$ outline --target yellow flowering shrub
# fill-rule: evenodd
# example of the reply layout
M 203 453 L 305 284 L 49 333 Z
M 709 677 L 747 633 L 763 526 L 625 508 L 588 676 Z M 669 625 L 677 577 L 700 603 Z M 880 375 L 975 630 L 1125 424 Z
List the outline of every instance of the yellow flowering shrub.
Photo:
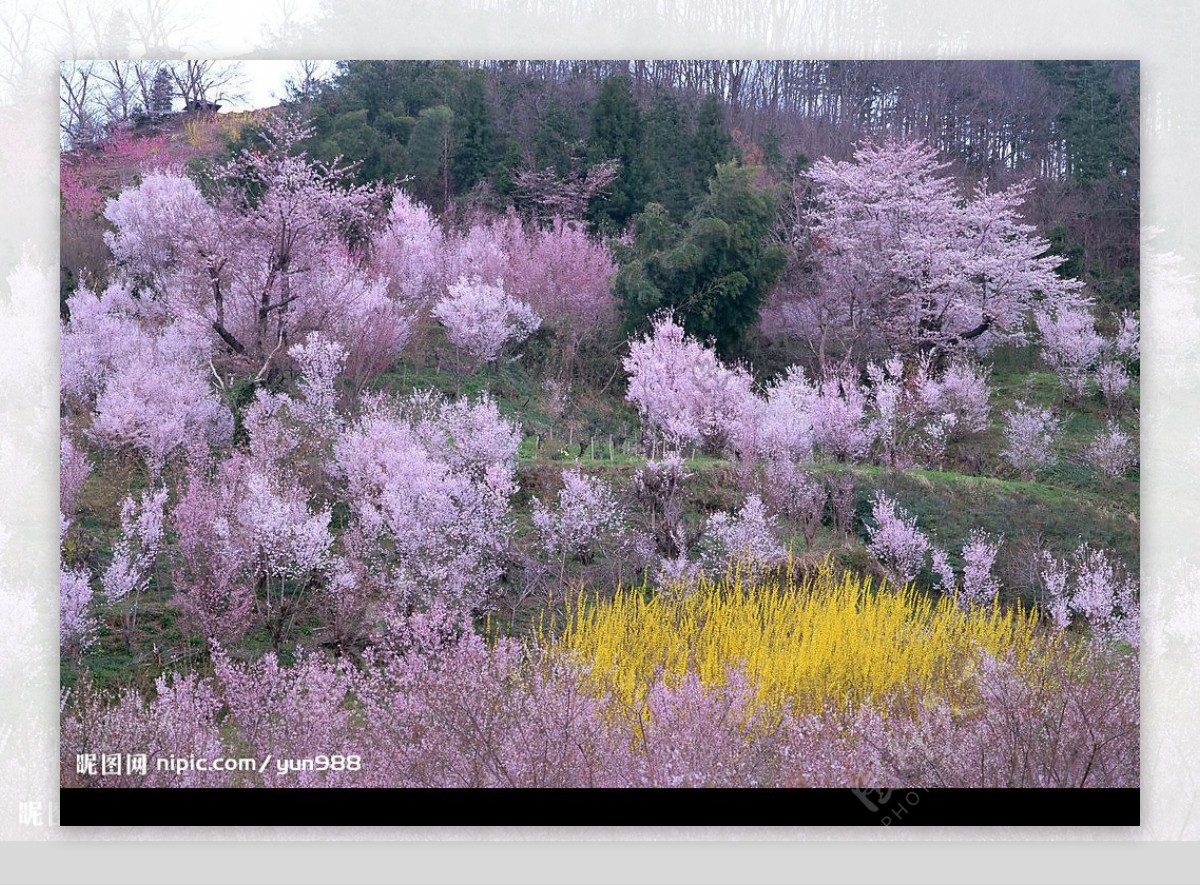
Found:
M 919 704 L 934 697 L 958 706 L 971 704 L 974 671 L 981 651 L 1026 662 L 1040 641 L 1035 612 L 996 605 L 963 609 L 950 597 L 933 598 L 912 588 L 873 587 L 872 578 L 836 571 L 828 561 L 805 577 L 787 569 L 779 579 L 751 582 L 734 573 L 718 580 L 699 579 L 688 593 L 654 593 L 647 587 L 620 589 L 612 598 L 599 600 L 581 595 L 568 610 L 565 627 L 555 636 L 542 635 L 541 642 L 555 652 L 576 658 L 589 668 L 596 691 L 610 692 L 626 706 L 639 706 L 647 686 L 658 676 L 671 683 L 693 670 L 707 686 L 724 681 L 731 669 L 741 669 L 765 706 L 789 705 L 799 712 L 816 712 L 870 701 L 887 706 Z

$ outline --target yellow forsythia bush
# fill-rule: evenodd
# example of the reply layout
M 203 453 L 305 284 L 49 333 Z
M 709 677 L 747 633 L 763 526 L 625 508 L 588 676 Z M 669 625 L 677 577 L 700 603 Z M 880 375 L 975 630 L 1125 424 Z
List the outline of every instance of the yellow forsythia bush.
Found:
M 699 579 L 690 593 L 655 594 L 646 587 L 622 589 L 607 601 L 580 596 L 568 612 L 565 627 L 554 637 L 541 638 L 552 651 L 575 658 L 589 668 L 596 692 L 612 693 L 623 705 L 640 706 L 647 686 L 657 677 L 671 683 L 693 670 L 707 686 L 724 682 L 731 668 L 742 670 L 764 706 L 788 705 L 802 714 L 870 702 L 888 709 L 944 698 L 955 706 L 972 704 L 975 670 L 981 651 L 1026 663 L 1040 642 L 1035 612 L 996 605 L 963 609 L 950 597 L 933 598 L 912 588 L 873 587 L 871 578 L 835 570 L 828 560 L 814 572 L 802 577 L 789 570 L 776 580 L 749 581 L 734 573 L 719 580 Z

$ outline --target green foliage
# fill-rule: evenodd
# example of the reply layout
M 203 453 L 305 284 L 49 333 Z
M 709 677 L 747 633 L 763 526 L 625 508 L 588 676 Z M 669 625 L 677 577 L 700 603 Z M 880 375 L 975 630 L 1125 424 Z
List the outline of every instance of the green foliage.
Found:
M 1122 174 L 1138 164 L 1135 133 L 1131 145 L 1128 133 L 1124 131 L 1125 121 L 1129 118 L 1130 106 L 1136 107 L 1136 88 L 1130 96 L 1118 81 L 1129 64 L 1121 65 L 1106 61 L 1077 61 L 1037 62 L 1038 68 L 1049 82 L 1063 89 L 1067 98 L 1057 118 L 1066 145 L 1072 178 L 1080 182 L 1101 179 L 1113 173 Z
M 504 143 L 503 154 L 495 171 L 492 181 L 493 189 L 499 197 L 507 201 L 511 201 L 515 191 L 516 176 L 522 166 L 522 151 L 520 142 L 514 138 L 510 137 Z
M 756 322 L 765 295 L 783 273 L 790 254 L 787 246 L 770 242 L 779 206 L 774 188 L 757 182 L 759 170 L 732 162 L 718 166 L 707 196 L 699 203 L 684 227 L 673 224 L 663 206 L 652 204 L 636 219 L 635 245 L 620 256 L 623 265 L 613 284 L 629 332 L 644 328 L 649 317 L 659 310 L 671 308 L 689 333 L 703 340 L 713 338 L 719 351 L 727 355 L 736 351 L 747 332 Z
M 150 116 L 155 117 L 170 113 L 173 107 L 174 99 L 174 87 L 171 81 L 170 70 L 164 65 L 156 71 L 152 83 L 149 99 L 149 106 L 146 110 Z
M 589 158 L 594 164 L 609 159 L 618 159 L 621 163 L 621 173 L 611 189 L 609 199 L 599 207 L 594 219 L 601 226 L 619 229 L 644 206 L 644 187 L 641 157 L 642 127 L 641 113 L 633 96 L 631 82 L 628 77 L 618 76 L 607 79 L 602 85 L 592 111 L 590 136 L 588 146 Z
M 675 218 L 682 218 L 690 208 L 696 187 L 693 165 L 693 142 L 688 119 L 681 104 L 672 92 L 663 90 L 657 93 L 649 109 L 643 117 L 644 127 L 643 160 L 646 189 L 649 199 L 662 205 Z
M 414 178 L 413 190 L 420 199 L 436 208 L 445 209 L 449 205 L 451 194 L 451 169 L 455 115 L 452 109 L 444 104 L 421 110 L 408 142 L 408 154 Z
M 702 185 L 715 175 L 719 164 L 725 163 L 737 156 L 735 145 L 724 123 L 724 109 L 720 100 L 715 94 L 709 94 L 701 102 L 697 118 L 695 145 L 695 166 L 697 182 Z
M 1050 244 L 1048 252 L 1063 258 L 1063 263 L 1058 267 L 1056 272 L 1065 279 L 1075 279 L 1083 277 L 1083 250 L 1082 246 L 1071 240 L 1068 227 L 1064 224 L 1058 224 L 1048 231 L 1046 237 Z
M 553 168 L 558 175 L 565 175 L 570 169 L 582 136 L 579 120 L 560 102 L 554 99 L 544 114 L 540 116 L 531 144 L 532 164 L 535 169 Z
M 315 129 L 306 148 L 314 158 L 328 162 L 340 157 L 354 162 L 358 183 L 406 181 L 417 197 L 440 211 L 450 208 L 485 181 L 502 209 L 521 197 L 515 183 L 520 171 L 552 169 L 560 178 L 584 174 L 591 165 L 613 159 L 621 161 L 620 174 L 603 199 L 595 201 L 589 220 L 604 231 L 619 231 L 651 201 L 661 203 L 676 220 L 683 219 L 705 193 L 716 163 L 736 156 L 720 100 L 714 97 L 696 105 L 676 90 L 660 89 L 645 108 L 640 106 L 627 75 L 606 75 L 593 84 L 535 80 L 501 64 L 484 70 L 456 62 L 363 60 L 339 62 L 334 76 L 304 108 Z
M 487 177 L 497 157 L 497 142 L 485 89 L 483 71 L 473 71 L 465 80 L 455 127 L 453 165 L 453 172 L 457 186 L 464 190 L 468 190 Z

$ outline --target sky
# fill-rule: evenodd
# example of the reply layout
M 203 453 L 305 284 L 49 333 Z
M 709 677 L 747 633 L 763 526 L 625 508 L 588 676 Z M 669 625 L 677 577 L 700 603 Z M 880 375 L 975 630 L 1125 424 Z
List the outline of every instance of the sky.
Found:
M 244 102 L 230 102 L 223 107 L 222 111 L 242 111 L 274 106 L 282 99 L 285 93 L 284 84 L 289 77 L 298 75 L 299 65 L 298 60 L 244 60 L 239 62 L 243 74 L 245 98 Z M 332 73 L 334 61 L 323 61 L 321 74 Z

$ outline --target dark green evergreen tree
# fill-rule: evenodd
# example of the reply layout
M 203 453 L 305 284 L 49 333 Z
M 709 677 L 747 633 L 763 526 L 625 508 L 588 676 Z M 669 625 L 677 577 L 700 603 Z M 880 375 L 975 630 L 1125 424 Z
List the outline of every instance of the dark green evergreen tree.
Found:
M 689 122 L 678 100 L 671 91 L 660 90 L 643 117 L 643 151 L 642 162 L 645 174 L 645 199 L 662 204 L 675 218 L 680 219 L 686 214 L 692 202 L 695 185 L 691 167 L 692 139 Z
M 627 331 L 632 333 L 645 329 L 650 316 L 662 309 L 672 309 L 686 330 L 700 339 L 712 338 L 723 355 L 737 354 L 747 331 L 756 323 L 765 296 L 784 271 L 790 254 L 788 247 L 771 241 L 780 202 L 774 188 L 758 183 L 760 169 L 731 162 L 717 167 L 706 194 L 683 225 L 675 225 L 662 205 L 652 204 L 635 219 L 635 242 L 619 254 L 622 266 L 614 280 L 613 291 L 619 302 Z
M 697 190 L 701 193 L 709 179 L 715 175 L 717 164 L 728 162 L 736 156 L 736 146 L 724 122 L 724 109 L 720 100 L 715 94 L 709 94 L 701 102 L 697 116 L 694 157 Z
M 453 155 L 454 113 L 448 106 L 439 105 L 421 110 L 408 143 L 408 156 L 414 176 L 413 189 L 419 198 L 441 212 L 448 207 L 452 194 L 451 162 Z
M 497 196 L 506 201 L 512 201 L 516 190 L 516 177 L 522 166 L 523 160 L 523 154 L 520 142 L 516 138 L 510 137 L 505 142 L 503 155 L 491 178 L 493 188 Z
M 174 87 L 169 69 L 163 65 L 156 71 L 152 82 L 147 113 L 152 117 L 157 117 L 172 112 L 174 97 Z
M 1057 118 L 1060 133 L 1065 142 L 1072 179 L 1082 182 L 1101 179 L 1137 163 L 1136 158 L 1129 155 L 1123 136 L 1124 124 L 1129 115 L 1128 99 L 1118 89 L 1115 81 L 1119 68 L 1114 62 L 1078 60 L 1036 63 L 1045 78 L 1065 91 L 1065 100 Z
M 602 227 L 621 229 L 632 216 L 644 208 L 645 202 L 642 163 L 642 127 L 641 114 L 633 95 L 631 81 L 627 76 L 613 76 L 603 82 L 593 107 L 588 152 L 590 161 L 599 162 L 609 158 L 621 161 L 621 172 L 607 199 L 596 204 L 593 220 Z
M 533 137 L 532 146 L 532 157 L 534 168 L 538 169 L 553 168 L 558 175 L 565 175 L 571 170 L 573 158 L 579 153 L 581 138 L 579 127 L 575 116 L 556 100 L 548 108 L 539 121 Z
M 483 71 L 475 70 L 468 75 L 464 83 L 455 123 L 455 147 L 453 161 L 453 173 L 457 186 L 464 190 L 469 190 L 491 173 L 497 158 L 497 143 L 487 98 Z

